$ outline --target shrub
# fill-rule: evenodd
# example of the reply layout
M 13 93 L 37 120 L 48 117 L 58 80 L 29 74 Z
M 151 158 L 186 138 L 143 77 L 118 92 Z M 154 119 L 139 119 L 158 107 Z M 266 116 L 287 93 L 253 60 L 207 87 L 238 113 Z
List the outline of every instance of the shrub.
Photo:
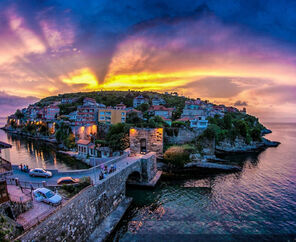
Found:
M 189 156 L 190 153 L 184 147 L 180 146 L 173 146 L 169 148 L 168 148 L 166 152 L 164 154 L 164 161 L 176 167 L 184 167 L 184 165 L 190 161 Z

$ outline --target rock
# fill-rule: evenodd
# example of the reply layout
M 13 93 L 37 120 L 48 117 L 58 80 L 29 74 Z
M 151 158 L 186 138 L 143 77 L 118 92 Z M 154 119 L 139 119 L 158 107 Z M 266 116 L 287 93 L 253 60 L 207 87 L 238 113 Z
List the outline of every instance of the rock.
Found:
M 269 129 L 263 129 L 261 132 L 262 135 L 268 134 L 273 132 Z
M 262 140 L 265 146 L 270 147 L 276 147 L 281 143 L 276 141 L 271 141 L 265 138 L 262 138 Z

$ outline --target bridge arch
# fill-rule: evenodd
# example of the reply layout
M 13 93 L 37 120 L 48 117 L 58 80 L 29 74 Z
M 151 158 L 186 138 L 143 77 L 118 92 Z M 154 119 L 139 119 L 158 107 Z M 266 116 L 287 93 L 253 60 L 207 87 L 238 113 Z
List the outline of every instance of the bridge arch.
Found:
M 132 183 L 140 183 L 142 181 L 142 177 L 139 171 L 135 170 L 137 171 L 132 171 L 127 177 L 126 182 L 127 184 Z

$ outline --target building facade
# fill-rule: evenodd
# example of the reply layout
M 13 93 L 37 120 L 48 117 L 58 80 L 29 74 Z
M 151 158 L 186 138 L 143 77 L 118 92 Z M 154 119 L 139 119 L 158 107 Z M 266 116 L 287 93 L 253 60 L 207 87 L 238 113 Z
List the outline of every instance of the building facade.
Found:
M 126 123 L 126 110 L 110 108 L 106 108 L 102 109 L 99 109 L 98 112 L 98 122 L 108 124 Z
M 60 108 L 58 106 L 52 105 L 47 106 L 49 107 L 45 107 L 44 111 L 45 115 L 44 116 L 46 120 L 53 120 L 57 117 L 55 116 L 58 115 L 60 111 Z
M 170 119 L 172 117 L 172 113 L 174 109 L 175 108 L 167 108 L 161 105 L 156 105 L 158 106 L 151 106 L 149 109 L 149 111 L 150 115 L 164 117 L 162 118 Z

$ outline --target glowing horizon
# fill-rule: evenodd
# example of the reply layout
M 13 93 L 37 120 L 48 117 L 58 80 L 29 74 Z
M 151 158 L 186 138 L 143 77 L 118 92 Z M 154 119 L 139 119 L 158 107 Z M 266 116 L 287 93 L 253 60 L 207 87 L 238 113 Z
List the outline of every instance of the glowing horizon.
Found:
M 271 24 L 282 16 L 282 12 L 286 11 L 281 26 L 285 26 L 294 19 L 294 6 L 287 7 L 281 3 L 266 4 L 262 10 L 257 9 L 245 2 L 238 6 L 232 0 L 227 3 L 221 1 L 213 2 L 207 1 L 204 5 L 189 0 L 181 6 L 177 1 L 171 1 L 168 5 L 165 0 L 160 0 L 166 8 L 160 9 L 153 3 L 141 1 L 129 2 L 139 13 L 136 17 L 125 0 L 119 4 L 107 3 L 103 1 L 92 1 L 92 9 L 75 1 L 59 3 L 40 3 L 37 7 L 30 1 L 17 4 L 9 0 L 1 1 L 0 66 L 0 102 L 2 113 L 6 114 L 39 98 L 62 93 L 104 90 L 132 90 L 164 92 L 169 91 L 177 91 L 185 96 L 196 97 L 228 105 L 246 104 L 248 112 L 266 120 L 279 120 L 296 121 L 296 56 L 295 34 L 288 28 L 279 29 Z M 228 13 L 229 8 L 233 11 L 231 17 Z M 250 17 L 240 18 L 242 13 Z M 20 102 L 9 101 L 17 98 Z M 273 9 L 277 4 L 277 12 Z

